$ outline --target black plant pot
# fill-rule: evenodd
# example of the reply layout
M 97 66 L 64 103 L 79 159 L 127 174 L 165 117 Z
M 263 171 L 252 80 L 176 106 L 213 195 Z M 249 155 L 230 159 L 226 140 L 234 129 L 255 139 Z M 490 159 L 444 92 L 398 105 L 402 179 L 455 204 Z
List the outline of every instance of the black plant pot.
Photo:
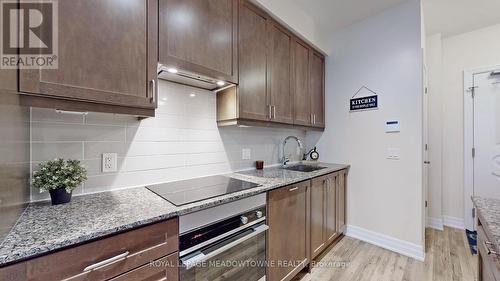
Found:
M 51 197 L 52 205 L 57 205 L 71 202 L 72 192 L 68 193 L 65 188 L 58 188 L 56 189 L 49 190 L 50 195 Z

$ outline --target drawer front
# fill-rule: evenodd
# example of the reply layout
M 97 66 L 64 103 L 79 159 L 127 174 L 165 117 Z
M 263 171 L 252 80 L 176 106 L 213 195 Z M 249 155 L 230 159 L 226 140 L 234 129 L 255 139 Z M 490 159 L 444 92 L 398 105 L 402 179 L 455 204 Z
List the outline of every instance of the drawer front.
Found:
M 110 280 L 111 281 L 174 281 L 178 281 L 178 253 L 175 253 L 160 259 L 154 261 L 141 267 L 128 272 Z
M 172 253 L 178 251 L 178 219 L 169 220 L 143 227 L 106 238 L 57 252 L 8 267 L 0 269 L 0 280 L 38 280 L 42 281 L 49 280 L 87 280 L 91 281 L 106 280 L 112 278 Z
M 483 269 L 490 273 L 494 276 L 495 280 L 500 280 L 500 256 L 494 253 L 490 253 L 489 254 L 490 250 L 495 252 L 494 245 L 490 244 L 490 241 L 485 230 L 482 225 L 479 225 L 477 229 L 478 235 L 478 249 L 482 258 L 483 265 Z

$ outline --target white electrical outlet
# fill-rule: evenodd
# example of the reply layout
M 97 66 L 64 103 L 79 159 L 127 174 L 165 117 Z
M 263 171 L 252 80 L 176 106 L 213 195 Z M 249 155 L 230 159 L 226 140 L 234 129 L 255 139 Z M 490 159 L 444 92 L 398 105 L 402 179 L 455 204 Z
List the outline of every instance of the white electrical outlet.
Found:
M 242 160 L 251 160 L 251 149 L 249 148 L 243 148 L 242 151 Z
M 102 172 L 105 173 L 116 172 L 117 170 L 117 153 L 103 153 L 102 156 Z

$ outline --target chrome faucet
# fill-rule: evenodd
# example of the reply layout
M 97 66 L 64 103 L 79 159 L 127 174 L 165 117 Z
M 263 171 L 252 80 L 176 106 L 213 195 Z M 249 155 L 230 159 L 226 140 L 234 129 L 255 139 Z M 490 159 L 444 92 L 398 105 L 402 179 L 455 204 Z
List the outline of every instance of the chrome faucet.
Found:
M 289 136 L 285 138 L 283 142 L 282 152 L 283 157 L 282 162 L 283 166 L 286 166 L 289 161 L 290 161 L 289 157 L 285 155 L 285 146 L 288 140 L 291 139 L 295 139 L 298 144 L 300 151 L 301 156 L 304 149 L 304 146 L 302 142 L 298 137 L 294 136 Z

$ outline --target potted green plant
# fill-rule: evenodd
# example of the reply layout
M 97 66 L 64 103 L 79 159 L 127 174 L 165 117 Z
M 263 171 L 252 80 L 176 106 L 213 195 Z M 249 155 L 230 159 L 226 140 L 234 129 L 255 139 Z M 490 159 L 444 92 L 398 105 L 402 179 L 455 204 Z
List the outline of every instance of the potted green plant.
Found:
M 70 202 L 72 194 L 72 191 L 87 179 L 87 171 L 78 160 L 66 160 L 58 158 L 39 165 L 39 169 L 33 173 L 33 185 L 38 188 L 40 192 L 49 191 L 51 197 L 52 205 L 64 204 Z

